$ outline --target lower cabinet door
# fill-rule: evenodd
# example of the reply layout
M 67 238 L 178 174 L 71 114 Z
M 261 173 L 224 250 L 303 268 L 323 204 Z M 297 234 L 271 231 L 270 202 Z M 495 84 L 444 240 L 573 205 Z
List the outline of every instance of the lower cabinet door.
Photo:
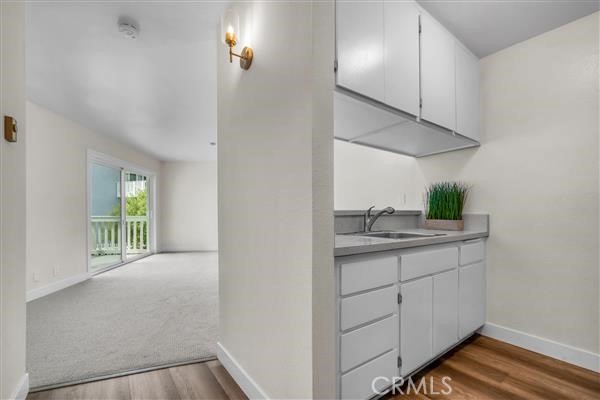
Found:
M 399 352 L 395 349 L 341 376 L 341 399 L 347 400 L 352 399 L 367 399 L 379 394 L 392 384 L 394 378 L 398 373 L 397 361 Z
M 459 268 L 459 335 L 461 339 L 472 333 L 479 328 L 485 323 L 486 305 L 486 291 L 485 264 L 482 262 Z
M 431 276 L 404 283 L 400 285 L 400 292 L 402 296 L 402 300 L 400 310 L 401 319 L 400 326 L 400 355 L 402 363 L 401 368 L 401 375 L 405 376 L 432 358 L 432 304 L 433 300 L 432 295 L 433 285 Z
M 433 352 L 435 356 L 458 342 L 458 270 L 456 269 L 433 276 Z

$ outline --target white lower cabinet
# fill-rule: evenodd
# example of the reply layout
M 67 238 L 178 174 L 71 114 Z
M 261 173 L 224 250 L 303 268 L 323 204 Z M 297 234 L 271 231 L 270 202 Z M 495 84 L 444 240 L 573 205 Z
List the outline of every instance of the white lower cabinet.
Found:
M 392 350 L 397 349 L 397 331 L 398 323 L 397 314 L 393 316 L 342 335 L 341 338 L 341 371 L 345 372 L 371 359 L 375 356 L 383 354 Z
M 379 253 L 336 258 L 336 279 L 338 283 L 337 338 L 338 359 L 337 363 L 338 397 L 344 399 L 367 399 L 375 396 L 393 382 L 394 377 L 406 377 L 441 355 L 483 325 L 485 321 L 485 249 L 483 240 L 478 240 Z
M 377 394 L 375 391 L 381 391 L 386 388 L 397 374 L 398 369 L 397 365 L 398 351 L 393 350 L 341 376 L 341 399 L 367 399 Z
M 455 344 L 458 340 L 458 270 L 454 269 L 434 276 L 433 278 L 433 354 L 437 355 Z
M 432 355 L 432 292 L 433 286 L 431 277 L 425 277 L 406 283 L 400 284 L 400 292 L 402 296 L 402 300 L 400 308 L 400 347 L 402 363 L 401 368 L 401 375 L 403 376 L 411 372 L 427 361 L 431 359 Z
M 485 267 L 484 262 L 479 262 L 474 264 L 460 267 L 459 272 L 459 334 L 461 339 L 467 336 L 482 326 L 485 322 L 486 300 L 486 290 Z

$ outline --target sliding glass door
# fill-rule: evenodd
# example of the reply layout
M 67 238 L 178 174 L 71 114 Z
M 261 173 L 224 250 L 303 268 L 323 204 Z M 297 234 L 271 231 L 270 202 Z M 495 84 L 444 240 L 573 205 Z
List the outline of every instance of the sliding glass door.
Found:
M 90 205 L 90 232 L 91 236 L 90 245 L 90 271 L 96 271 L 122 262 L 122 246 L 121 242 L 122 230 L 121 178 L 121 169 L 92 162 L 91 166 Z
M 147 176 L 130 172 L 125 172 L 125 192 L 126 204 L 125 202 L 126 218 L 125 230 L 126 236 L 126 251 L 125 255 L 127 259 L 131 259 L 149 252 L 149 212 L 148 185 L 149 181 Z
M 128 168 L 116 161 L 103 160 L 101 156 L 88 157 L 89 174 L 89 272 L 97 272 L 143 256 L 151 252 L 152 248 L 152 192 L 151 188 L 152 178 L 151 174 Z

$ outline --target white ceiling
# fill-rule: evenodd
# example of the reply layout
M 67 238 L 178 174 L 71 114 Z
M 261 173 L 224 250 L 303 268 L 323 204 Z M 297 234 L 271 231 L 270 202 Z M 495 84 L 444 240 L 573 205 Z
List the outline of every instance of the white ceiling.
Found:
M 225 5 L 221 2 L 174 3 L 122 3 L 114 2 L 98 3 L 32 2 L 28 4 L 27 37 L 27 89 L 29 99 L 96 131 L 119 139 L 164 160 L 208 160 L 216 158 L 216 148 L 209 143 L 216 141 L 216 28 Z M 117 30 L 117 20 L 122 14 L 138 21 L 140 35 L 134 40 L 124 38 Z
M 440 0 L 417 0 L 422 6 L 436 18 L 450 31 L 460 39 L 465 45 L 479 57 L 483 57 L 507 47 L 553 29 L 599 10 L 599 0 Z

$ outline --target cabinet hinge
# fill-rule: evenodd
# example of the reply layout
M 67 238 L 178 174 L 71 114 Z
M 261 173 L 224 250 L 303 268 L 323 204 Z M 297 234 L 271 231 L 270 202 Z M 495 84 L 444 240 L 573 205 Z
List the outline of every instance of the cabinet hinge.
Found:
M 418 33 L 421 34 L 422 32 L 422 27 L 420 18 L 419 17 L 418 29 Z
M 420 98 L 419 101 L 419 108 L 422 108 L 423 102 L 422 98 Z
M 402 358 L 400 357 L 398 357 L 397 361 L 397 365 L 400 369 L 402 366 Z
M 338 59 L 334 60 L 334 72 L 337 72 L 338 68 L 338 60 L 336 60 Z
M 398 292 L 398 296 L 397 298 L 398 304 L 401 304 L 402 302 L 402 295 L 399 293 Z

